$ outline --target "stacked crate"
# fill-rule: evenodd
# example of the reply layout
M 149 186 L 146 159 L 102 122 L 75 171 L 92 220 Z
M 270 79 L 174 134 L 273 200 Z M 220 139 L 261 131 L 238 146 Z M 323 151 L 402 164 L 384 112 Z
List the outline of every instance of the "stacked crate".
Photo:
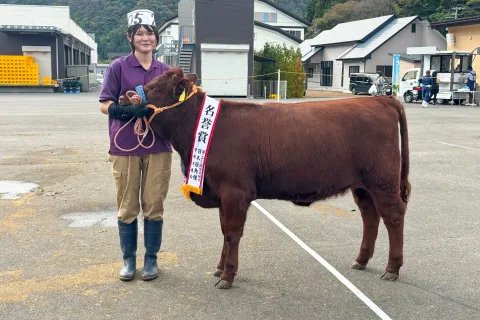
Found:
M 30 56 L 14 56 L 0 55 L 0 85 L 39 85 L 39 69 L 38 64 L 34 62 L 34 57 Z

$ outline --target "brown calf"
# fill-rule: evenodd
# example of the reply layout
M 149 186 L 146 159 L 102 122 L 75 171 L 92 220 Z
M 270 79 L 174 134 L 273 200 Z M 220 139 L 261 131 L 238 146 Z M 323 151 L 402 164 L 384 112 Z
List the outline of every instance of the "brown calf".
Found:
M 215 275 L 222 277 L 218 288 L 230 288 L 238 267 L 238 252 L 249 205 L 254 199 L 276 199 L 290 201 L 301 206 L 309 206 L 314 202 L 351 190 L 355 200 L 360 209 L 363 221 L 363 240 L 353 268 L 364 269 L 373 254 L 380 218 L 384 220 L 389 236 L 390 247 L 388 263 L 382 279 L 397 280 L 403 261 L 403 237 L 404 217 L 410 189 L 408 179 L 409 159 L 407 125 L 403 106 L 390 96 L 317 102 L 259 105 L 248 102 L 223 101 L 210 147 L 205 172 L 203 195 L 192 194 L 192 200 L 198 205 L 205 208 L 219 208 L 221 227 L 224 237 L 224 245 Z M 180 155 L 184 166 L 188 168 L 197 119 L 205 93 L 199 92 L 182 104 L 157 115 L 152 122 L 152 128 L 157 134 L 170 141 Z M 185 88 L 189 94 L 196 79 L 195 74 L 185 77 L 181 69 L 175 68 L 148 83 L 145 89 L 149 102 L 159 107 L 167 106 L 176 102 Z

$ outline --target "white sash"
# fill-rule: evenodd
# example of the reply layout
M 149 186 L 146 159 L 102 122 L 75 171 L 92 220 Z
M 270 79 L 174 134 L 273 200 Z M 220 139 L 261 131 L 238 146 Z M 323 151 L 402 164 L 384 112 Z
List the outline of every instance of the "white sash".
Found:
M 210 144 L 213 133 L 220 108 L 220 102 L 212 98 L 205 96 L 199 115 L 195 131 L 194 140 L 192 147 L 189 167 L 186 173 L 187 176 L 184 184 L 181 189 L 189 201 L 191 192 L 201 195 L 203 191 L 204 171 Z

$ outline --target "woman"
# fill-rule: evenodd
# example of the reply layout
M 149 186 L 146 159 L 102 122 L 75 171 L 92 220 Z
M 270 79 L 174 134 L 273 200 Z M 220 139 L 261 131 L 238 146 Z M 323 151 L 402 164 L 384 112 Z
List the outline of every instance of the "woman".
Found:
M 137 137 L 134 133 L 134 120 L 127 124 L 130 119 L 145 116 L 148 110 L 146 103 L 123 105 L 119 104 L 119 98 L 128 91 L 147 84 L 151 80 L 167 71 L 170 67 L 154 59 L 152 53 L 156 47 L 159 39 L 158 31 L 156 30 L 153 12 L 146 10 L 136 10 L 128 14 L 128 21 L 129 25 L 126 36 L 132 47 L 132 52 L 126 57 L 119 58 L 112 62 L 105 74 L 104 82 L 99 100 L 101 112 L 109 115 L 109 125 L 110 145 L 109 154 L 116 186 L 118 214 L 117 213 L 121 249 L 123 253 L 124 266 L 120 272 L 120 279 L 126 281 L 134 279 L 136 268 L 137 235 L 138 231 L 137 218 L 141 206 L 144 218 L 144 240 L 146 251 L 144 261 L 143 280 L 152 280 L 158 276 L 157 254 L 161 245 L 163 221 L 163 202 L 167 193 L 170 179 L 172 150 L 171 145 L 156 135 L 154 142 L 151 133 L 146 137 L 141 146 L 135 148 L 138 144 Z M 119 129 L 125 125 L 127 126 L 119 133 Z
M 437 71 L 433 71 L 432 74 L 432 81 L 431 90 L 431 95 L 433 102 L 434 105 L 436 105 L 436 98 L 439 91 L 439 82 L 437 76 Z

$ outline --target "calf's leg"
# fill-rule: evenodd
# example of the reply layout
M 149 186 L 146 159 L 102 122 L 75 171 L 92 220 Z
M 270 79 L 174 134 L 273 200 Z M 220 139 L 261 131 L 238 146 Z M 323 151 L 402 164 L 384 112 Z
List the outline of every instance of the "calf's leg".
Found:
M 226 289 L 230 288 L 234 280 L 235 275 L 238 269 L 238 257 L 240 240 L 243 234 L 244 227 L 247 212 L 250 201 L 246 200 L 244 193 L 240 190 L 231 190 L 225 192 L 225 196 L 221 198 L 221 203 L 224 220 L 224 228 L 227 250 L 223 267 L 223 271 L 217 284 L 217 288 L 222 289 Z
M 219 262 L 217 265 L 216 270 L 213 274 L 214 276 L 219 277 L 220 277 L 223 272 L 226 257 L 228 248 L 226 238 L 225 229 L 225 225 L 224 227 L 225 222 L 224 215 L 222 211 L 222 208 L 219 209 L 219 214 L 221 227 L 222 233 L 224 237 L 223 248 L 222 247 L 221 257 Z
M 376 209 L 371 196 L 367 190 L 359 188 L 352 191 L 354 199 L 360 210 L 363 222 L 363 236 L 359 253 L 354 264 L 353 263 L 352 268 L 360 270 L 365 268 L 370 258 L 372 258 L 374 252 L 375 244 L 378 233 L 378 228 L 380 219 L 380 215 Z
M 394 281 L 398 279 L 400 268 L 403 264 L 404 225 L 404 218 L 406 210 L 406 206 L 402 201 L 398 193 L 377 193 L 373 195 L 374 203 L 382 218 L 387 229 L 389 238 L 389 258 L 385 273 L 381 279 Z

